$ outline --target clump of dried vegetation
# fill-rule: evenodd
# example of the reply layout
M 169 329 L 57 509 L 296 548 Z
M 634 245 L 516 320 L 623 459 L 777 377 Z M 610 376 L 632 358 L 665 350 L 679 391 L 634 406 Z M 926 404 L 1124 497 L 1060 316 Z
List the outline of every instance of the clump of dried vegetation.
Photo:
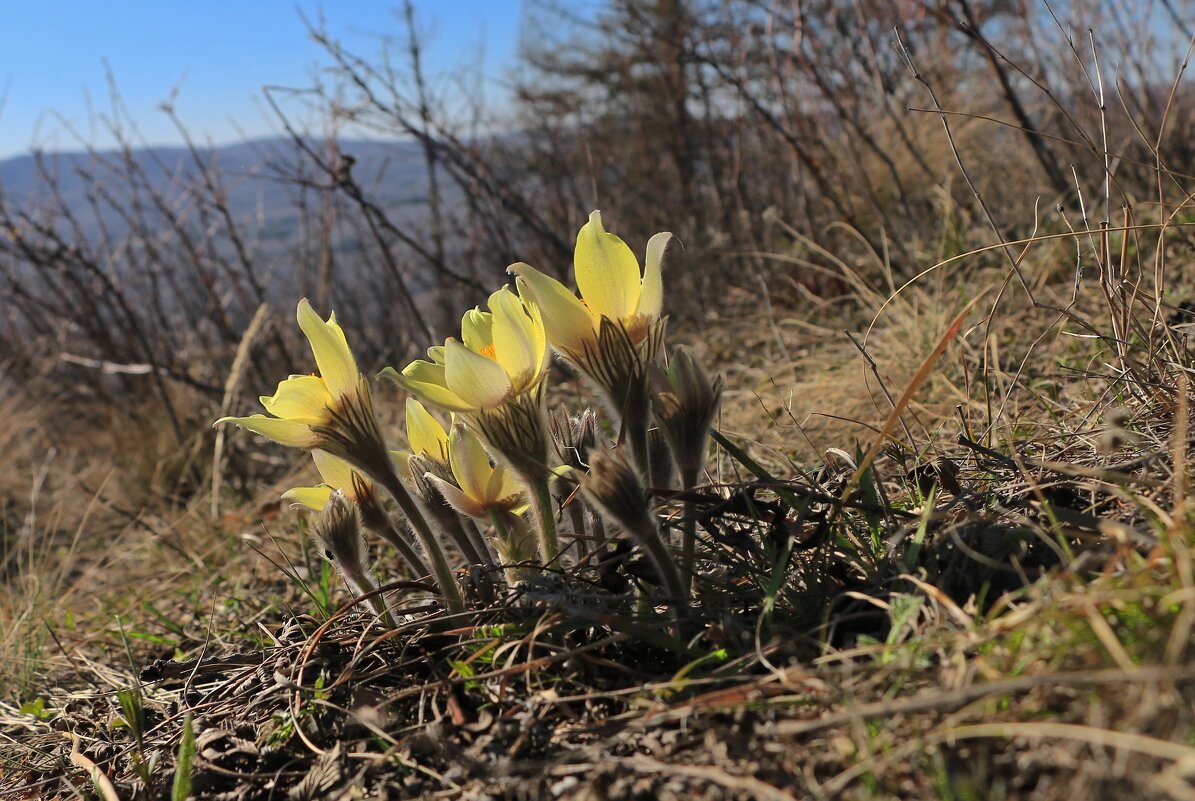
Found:
M 1183 3 L 1163 3 L 1136 18 L 1086 2 L 1059 8 L 985 2 L 769 4 L 617 0 L 568 47 L 533 47 L 521 71 L 518 136 L 485 137 L 485 114 L 449 115 L 422 65 L 416 19 L 407 7 L 404 73 L 311 31 L 336 64 L 328 86 L 269 92 L 289 149 L 264 151 L 260 170 L 291 190 L 300 224 L 284 276 L 258 218 L 238 217 L 226 199 L 235 176 L 195 145 L 169 185 L 153 181 L 130 133 L 121 152 L 92 154 L 83 201 L 66 196 L 52 156 L 40 155 L 41 199 L 0 197 L 0 278 L 6 285 L 0 370 L 0 557 L 0 795 L 16 798 L 809 798 L 1187 798 L 1192 792 L 1195 593 L 1190 468 L 1192 129 Z M 278 500 L 287 487 L 316 483 L 307 459 L 209 426 L 212 419 L 251 412 L 245 397 L 311 365 L 287 318 L 295 287 L 324 314 L 335 304 L 362 370 L 414 358 L 522 259 L 569 280 L 573 233 L 594 205 L 633 243 L 668 228 L 685 244 L 664 269 L 669 336 L 724 382 L 710 452 L 698 479 L 654 471 L 647 445 L 619 462 L 645 479 L 653 522 L 682 570 L 694 539 L 691 599 L 682 608 L 624 519 L 573 489 L 584 479 L 553 478 L 547 507 L 564 556 L 545 560 L 544 516 L 528 514 L 531 543 L 511 574 L 466 557 L 476 533 L 511 524 L 512 507 L 455 538 L 438 528 L 460 602 L 374 537 L 361 555 L 370 571 L 343 582 L 318 543 L 331 524 Z M 327 103 L 332 127 L 355 124 L 415 139 L 426 167 L 419 213 L 407 217 L 381 200 L 382 177 L 360 175 L 334 135 L 318 142 L 292 126 L 293 102 Z M 554 365 L 549 403 L 577 409 L 593 395 L 574 370 Z M 626 408 L 607 403 L 592 447 L 654 434 L 611 424 Z M 543 8 L 527 35 L 569 35 L 567 10 Z M 381 432 L 400 432 L 390 389 L 373 387 Z M 553 434 L 590 443 L 584 428 L 559 419 Z

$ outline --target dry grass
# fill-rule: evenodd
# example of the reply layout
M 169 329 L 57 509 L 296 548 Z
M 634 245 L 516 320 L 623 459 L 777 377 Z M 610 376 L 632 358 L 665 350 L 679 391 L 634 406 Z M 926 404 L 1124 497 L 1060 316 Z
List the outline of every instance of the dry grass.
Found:
M 18 204 L 0 203 L 5 276 L 14 287 L 11 367 L 0 367 L 0 798 L 170 798 L 188 725 L 197 740 L 189 777 L 196 798 L 958 799 L 1189 798 L 1195 794 L 1195 575 L 1190 497 L 1190 291 L 1189 98 L 1174 94 L 1159 108 L 1166 59 L 1130 46 L 1157 22 L 1084 2 L 1071 11 L 1106 34 L 1090 38 L 1091 59 L 1125 65 L 1117 104 L 1093 99 L 1100 70 L 1046 19 L 978 22 L 1010 58 L 987 59 L 989 42 L 952 19 L 954 4 L 708 4 L 706 13 L 668 19 L 678 4 L 614 4 L 602 20 L 620 46 L 593 55 L 571 46 L 538 49 L 520 99 L 527 141 L 479 148 L 447 119 L 411 117 L 429 95 L 314 31 L 341 73 L 300 98 L 326 104 L 332 129 L 345 108 L 379 130 L 423 137 L 429 165 L 466 197 L 460 255 L 444 252 L 440 200 L 428 197 L 426 225 L 390 215 L 332 144 L 317 152 L 269 95 L 297 158 L 267 171 L 305 199 L 295 276 L 327 307 L 334 234 L 360 240 L 358 281 L 337 286 L 338 310 L 361 322 L 364 360 L 418 351 L 440 312 L 477 301 L 498 254 L 554 269 L 567 263 L 574 215 L 597 200 L 635 238 L 665 226 L 684 234 L 690 270 L 667 277 L 676 319 L 670 334 L 725 378 L 720 447 L 692 504 L 704 547 L 693 630 L 680 639 L 623 594 L 636 563 L 544 576 L 516 595 L 494 598 L 470 575 L 468 613 L 447 617 L 422 585 L 396 581 L 386 589 L 407 615 L 393 632 L 374 626 L 307 541 L 307 518 L 279 504 L 278 493 L 313 477 L 305 457 L 240 437 L 214 442 L 214 408 L 236 413 L 292 363 L 297 340 L 275 323 L 261 278 L 276 259 L 253 248 L 256 226 L 233 219 L 216 170 L 197 169 L 178 199 L 145 184 L 130 154 L 95 155 L 83 182 L 128 184 L 159 212 L 130 234 L 164 249 L 127 265 L 125 241 L 69 248 Z M 1121 200 L 1169 231 L 1087 232 Z M 212 290 L 180 293 L 177 305 L 144 303 L 140 287 L 159 281 Z M 1031 242 L 991 247 L 1006 231 L 974 197 L 980 189 L 1002 222 L 1036 234 Z M 436 310 L 409 295 L 410 275 L 431 276 L 440 293 Z M 46 219 L 76 215 L 51 182 Z M 682 504 L 660 493 L 660 519 L 677 528 Z M 1041 122 L 1043 137 L 1012 122 L 1018 102 Z M 948 114 L 905 111 L 932 90 Z M 1115 190 L 1103 181 L 1105 143 L 1116 149 Z M 704 118 L 659 114 L 705 98 Z M 186 222 L 192 208 L 206 219 L 199 249 Z M 894 24 L 916 56 L 885 46 Z M 129 203 L 110 197 L 92 209 L 122 215 Z M 393 578 L 391 555 L 377 551 L 380 575 Z M 112 284 L 109 263 L 136 279 Z
M 213 521 L 202 493 L 182 507 L 168 503 L 145 439 L 77 442 L 75 451 L 49 454 L 43 439 L 61 410 L 17 394 L 3 399 L 10 468 L 4 478 L 9 576 L 0 595 L 3 761 L 0 786 L 9 797 L 64 797 L 89 785 L 86 773 L 70 766 L 69 730 L 122 797 L 167 797 L 185 709 L 195 710 L 199 749 L 194 776 L 200 797 L 263 798 L 319 787 L 332 798 L 350 789 L 443 797 L 730 798 L 873 797 L 960 798 L 1187 797 L 1195 727 L 1195 679 L 1187 660 L 1195 612 L 1182 393 L 1135 396 L 1115 373 L 1107 342 L 1078 336 L 1052 312 L 1009 297 L 987 323 L 980 306 L 917 391 L 894 438 L 913 448 L 883 453 L 866 484 L 881 494 L 879 519 L 849 511 L 835 518 L 845 536 L 876 537 L 878 562 L 865 570 L 833 543 L 804 545 L 817 520 L 801 518 L 796 556 L 774 617 L 722 608 L 696 646 L 678 653 L 648 636 L 651 626 L 611 608 L 604 618 L 577 617 L 579 597 L 546 586 L 531 602 L 486 606 L 455 622 L 424 617 L 380 638 L 350 606 L 329 622 L 301 583 L 334 608 L 346 598 L 303 545 L 301 521 L 274 501 L 289 477 Z M 998 287 L 1007 270 L 975 259 L 938 270 L 899 294 L 845 274 L 841 297 L 817 300 L 785 285 L 740 301 L 740 309 L 673 332 L 727 377 L 721 430 L 779 476 L 803 475 L 790 490 L 843 487 L 849 474 L 829 447 L 853 457 L 867 446 L 953 316 L 981 289 Z M 126 653 L 144 672 L 145 754 L 159 760 L 148 789 L 135 768 L 138 753 L 114 694 L 138 684 Z M 1061 270 L 1040 269 L 1039 302 L 1066 303 L 1072 286 Z M 734 454 L 720 452 L 710 478 L 733 489 L 752 477 Z M 718 512 L 717 525 L 763 538 L 760 511 Z M 1092 320 L 1106 311 L 1098 287 L 1088 282 L 1072 310 Z M 950 478 L 911 468 L 944 461 L 955 469 Z M 1111 427 L 1108 411 L 1122 408 L 1128 416 Z M 1170 265 L 1179 286 L 1190 264 Z

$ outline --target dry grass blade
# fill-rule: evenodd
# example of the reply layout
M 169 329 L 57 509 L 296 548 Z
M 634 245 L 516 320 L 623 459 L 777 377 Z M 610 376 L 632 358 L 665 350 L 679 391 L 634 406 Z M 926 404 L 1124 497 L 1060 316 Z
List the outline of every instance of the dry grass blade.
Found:
M 824 788 L 830 796 L 840 794 L 861 777 L 869 773 L 880 773 L 887 767 L 901 762 L 920 750 L 939 744 L 968 739 L 1002 739 L 1023 738 L 1060 739 L 1081 742 L 1096 748 L 1102 747 L 1126 751 L 1195 767 L 1195 749 L 1181 744 L 1142 735 L 1075 724 L 1044 722 L 1017 723 L 1013 722 L 959 726 L 937 731 L 863 760 L 825 784 Z
M 258 307 L 240 340 L 224 388 L 218 417 L 229 416 L 245 374 L 253 344 L 268 321 L 269 313 L 269 306 L 263 302 Z M 210 512 L 213 519 L 218 519 L 223 469 L 223 455 L 226 433 L 226 427 L 217 427 L 212 457 L 211 480 L 211 503 Z
M 857 489 L 863 476 L 884 447 L 916 393 L 930 376 L 935 365 L 958 334 L 964 322 L 976 305 L 988 293 L 985 289 L 964 306 L 941 336 L 932 352 L 926 357 L 897 400 L 870 447 L 859 462 L 853 474 L 840 493 L 840 497 L 845 500 Z
M 71 763 L 87 772 L 93 783 L 105 801 L 121 801 L 113 783 L 94 761 L 79 751 L 80 739 L 78 735 L 72 733 L 70 737 L 71 741 L 71 750 L 69 756 Z

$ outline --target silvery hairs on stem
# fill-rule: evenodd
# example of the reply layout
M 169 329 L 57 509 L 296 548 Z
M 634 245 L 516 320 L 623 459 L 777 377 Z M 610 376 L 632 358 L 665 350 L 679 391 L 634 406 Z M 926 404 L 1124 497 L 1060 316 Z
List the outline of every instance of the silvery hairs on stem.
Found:
M 680 608 L 687 605 L 688 595 L 675 559 L 659 534 L 658 523 L 648 501 L 648 496 L 636 470 L 621 457 L 598 449 L 592 454 L 589 473 L 581 479 L 582 492 L 593 505 L 627 531 L 652 561 L 673 602 Z
M 366 562 L 365 555 L 366 549 L 359 523 L 356 505 L 349 500 L 342 491 L 336 490 L 330 497 L 314 529 L 327 557 L 338 570 L 351 589 L 362 596 L 378 589 Z M 390 613 L 383 599 L 378 595 L 374 595 L 370 602 L 376 611 L 388 624 L 392 624 Z

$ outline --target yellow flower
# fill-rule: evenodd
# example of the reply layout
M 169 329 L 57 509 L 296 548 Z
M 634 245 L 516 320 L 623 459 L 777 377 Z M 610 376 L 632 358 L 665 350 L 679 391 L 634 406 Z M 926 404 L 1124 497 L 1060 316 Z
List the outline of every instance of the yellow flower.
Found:
M 511 264 L 509 271 L 516 276 L 520 295 L 541 310 L 550 342 L 574 361 L 579 361 L 596 346 L 603 317 L 621 325 L 634 345 L 646 339 L 660 318 L 663 298 L 661 261 L 673 234 L 666 232 L 657 233 L 649 239 L 642 274 L 637 258 L 621 238 L 604 230 L 600 212 L 594 210 L 577 236 L 574 258 L 575 279 L 581 295 L 580 299 L 560 282 L 524 263 Z
M 441 423 L 431 414 L 421 402 L 414 398 L 407 398 L 405 410 L 405 423 L 408 443 L 410 450 L 393 450 L 391 454 L 399 469 L 399 475 L 405 478 L 414 478 L 410 464 L 413 456 L 427 457 L 437 464 L 443 464 L 446 468 L 448 461 L 448 434 Z
M 313 309 L 306 298 L 298 303 L 297 320 L 313 351 L 319 374 L 292 376 L 281 382 L 273 396 L 261 396 L 260 402 L 270 416 L 258 414 L 245 417 L 223 417 L 216 424 L 230 422 L 287 446 L 311 449 L 322 445 L 324 437 L 317 429 L 329 426 L 340 409 L 358 399 L 362 385 L 358 369 L 343 332 L 333 313 L 325 323 Z
M 392 454 L 387 448 L 374 411 L 369 385 L 361 376 L 343 333 L 333 314 L 325 323 L 312 309 L 307 299 L 298 303 L 297 320 L 311 346 L 319 371 L 319 375 L 293 376 L 280 384 L 274 396 L 261 398 L 262 405 L 271 416 L 257 415 L 241 418 L 225 417 L 216 422 L 231 422 L 286 445 L 326 451 L 350 464 L 364 475 L 383 486 L 396 501 L 423 544 L 447 607 L 454 612 L 464 611 L 464 604 L 451 569 L 435 536 L 420 509 L 397 475 Z
M 324 451 L 316 449 L 311 452 L 317 469 L 323 481 L 319 486 L 295 487 L 283 493 L 281 497 L 295 502 L 317 511 L 323 510 L 336 490 L 341 490 L 353 500 L 358 501 L 353 492 L 353 468 L 349 463 Z
M 422 454 L 441 461 L 449 461 L 449 435 L 437 419 L 429 413 L 422 403 L 414 398 L 409 398 L 406 403 L 405 412 L 407 439 L 413 453 Z
M 489 450 L 505 461 L 504 470 L 511 469 L 532 490 L 541 541 L 541 557 L 548 563 L 559 555 L 548 483 L 553 476 L 547 465 L 549 440 L 545 415 L 544 379 L 551 355 L 540 311 L 505 287 L 490 295 L 488 313 L 474 308 L 462 318 L 460 341 L 449 337 L 442 348 L 428 349 L 429 361 L 415 361 L 399 373 L 388 367 L 382 374 L 430 405 L 457 413 L 484 440 Z
M 547 369 L 549 353 L 544 323 L 536 309 L 527 306 L 506 287 L 489 296 L 489 313 L 476 309 L 466 312 L 461 325 L 461 341 L 449 337 L 442 348 L 428 349 L 431 361 L 419 360 L 411 363 L 400 374 L 390 367 L 383 374 L 427 403 L 448 411 L 474 413 L 500 408 L 512 399 L 538 387 Z
M 503 464 L 494 465 L 479 439 L 462 424 L 458 423 L 453 426 L 448 442 L 449 463 L 456 485 L 432 473 L 425 474 L 456 511 L 474 518 L 488 519 L 491 511 L 508 512 L 525 505 L 522 485 Z
M 349 462 L 323 450 L 313 449 L 311 454 L 322 481 L 320 485 L 296 487 L 284 492 L 281 497 L 290 500 L 317 511 L 323 510 L 334 491 L 339 490 L 360 506 L 377 500 L 372 496 L 373 483 L 352 466 Z M 401 463 L 407 455 L 393 450 L 391 454 L 395 461 Z M 362 498 L 361 491 L 371 496 Z
M 319 449 L 315 449 L 310 451 L 323 482 L 319 486 L 296 487 L 283 493 L 282 498 L 296 502 L 316 511 L 326 510 L 334 495 L 340 494 L 352 501 L 360 512 L 361 522 L 368 529 L 376 533 L 392 545 L 411 568 L 415 576 L 428 574 L 428 568 L 406 539 L 395 529 L 374 489 L 374 484 L 345 460 Z M 391 455 L 398 460 L 404 455 L 392 450 Z

